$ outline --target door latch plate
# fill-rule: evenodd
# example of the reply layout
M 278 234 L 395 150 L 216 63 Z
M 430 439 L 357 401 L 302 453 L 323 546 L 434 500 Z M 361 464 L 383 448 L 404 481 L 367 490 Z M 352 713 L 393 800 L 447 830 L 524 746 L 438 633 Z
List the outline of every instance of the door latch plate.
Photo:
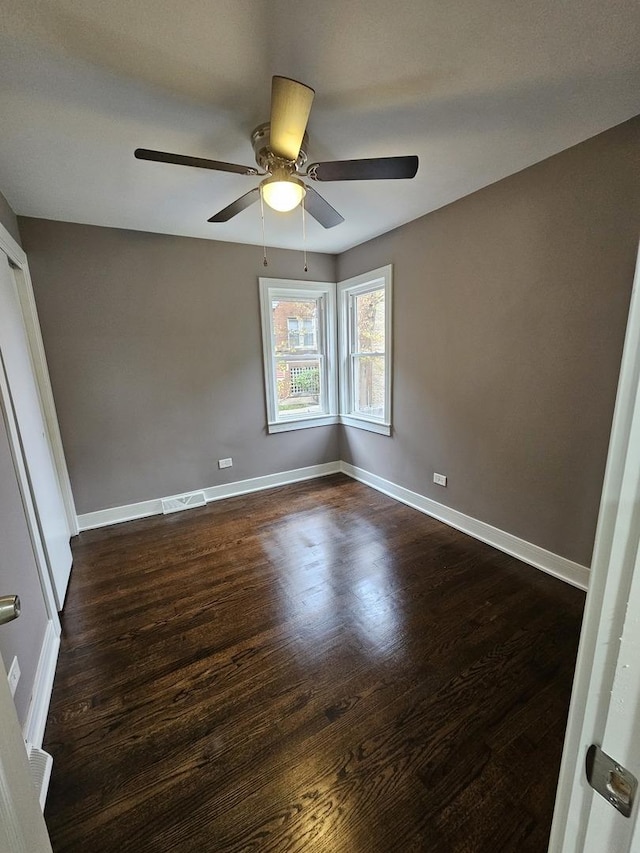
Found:
M 638 785 L 638 781 L 633 774 L 605 753 L 596 745 L 591 745 L 587 751 L 586 762 L 586 774 L 590 785 L 625 817 L 630 817 Z

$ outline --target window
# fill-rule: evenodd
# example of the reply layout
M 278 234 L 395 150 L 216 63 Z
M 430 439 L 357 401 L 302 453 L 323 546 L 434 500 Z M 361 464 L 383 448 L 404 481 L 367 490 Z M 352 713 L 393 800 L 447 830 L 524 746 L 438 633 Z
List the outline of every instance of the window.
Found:
M 337 422 L 337 400 L 335 374 L 335 287 L 334 283 L 288 281 L 260 278 L 260 284 L 265 380 L 269 433 Z
M 341 422 L 351 426 L 387 435 L 391 434 L 391 265 L 337 284 L 330 282 L 308 282 L 260 278 L 260 295 L 268 427 L 270 433 Z M 336 343 L 336 322 L 338 318 L 340 335 Z M 340 387 L 340 397 L 338 402 L 338 379 Z
M 340 318 L 340 353 L 341 375 L 340 412 L 342 423 L 389 435 L 391 430 L 391 265 L 342 282 L 338 286 Z

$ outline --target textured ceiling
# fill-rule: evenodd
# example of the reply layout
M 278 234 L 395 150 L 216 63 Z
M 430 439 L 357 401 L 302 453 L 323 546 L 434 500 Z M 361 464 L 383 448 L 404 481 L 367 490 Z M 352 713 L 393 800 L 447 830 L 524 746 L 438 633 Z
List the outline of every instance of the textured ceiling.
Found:
M 134 160 L 133 149 L 143 147 L 254 165 L 249 133 L 269 116 L 270 76 L 280 74 L 300 80 L 317 90 L 309 126 L 309 160 L 419 154 L 421 167 L 414 181 L 327 183 L 314 185 L 347 220 L 330 231 L 308 221 L 307 248 L 328 252 L 341 251 L 437 208 L 640 113 L 640 5 L 634 0 L 415 0 L 351 2 L 347 0 L 134 0 L 0 0 L 2 27 L 0 34 L 0 188 L 18 214 L 38 217 L 257 244 L 263 239 L 258 204 L 224 225 L 207 224 L 208 217 L 257 184 L 259 179 Z M 267 244 L 300 249 L 302 242 L 300 209 L 289 214 L 266 213 Z

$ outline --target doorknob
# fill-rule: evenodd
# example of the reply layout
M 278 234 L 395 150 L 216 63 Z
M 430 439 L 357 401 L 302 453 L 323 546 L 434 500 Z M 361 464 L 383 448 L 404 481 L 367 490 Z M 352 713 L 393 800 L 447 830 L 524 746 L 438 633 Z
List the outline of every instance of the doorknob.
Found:
M 21 609 L 20 600 L 18 595 L 12 595 L 8 596 L 0 596 L 0 625 L 7 623 L 15 619 L 20 615 Z

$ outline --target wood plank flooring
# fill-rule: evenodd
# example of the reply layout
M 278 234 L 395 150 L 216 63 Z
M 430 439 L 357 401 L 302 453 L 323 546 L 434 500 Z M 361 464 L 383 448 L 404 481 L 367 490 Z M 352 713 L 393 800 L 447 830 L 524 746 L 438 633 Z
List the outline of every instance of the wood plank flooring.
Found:
M 207 507 L 84 533 L 74 540 L 74 568 L 63 619 L 63 641 L 44 747 L 55 757 L 46 815 L 54 851 L 72 853 L 192 853 L 414 853 L 419 850 L 458 853 L 542 853 L 546 851 L 584 598 L 583 593 L 343 476 L 335 476 L 211 504 Z

